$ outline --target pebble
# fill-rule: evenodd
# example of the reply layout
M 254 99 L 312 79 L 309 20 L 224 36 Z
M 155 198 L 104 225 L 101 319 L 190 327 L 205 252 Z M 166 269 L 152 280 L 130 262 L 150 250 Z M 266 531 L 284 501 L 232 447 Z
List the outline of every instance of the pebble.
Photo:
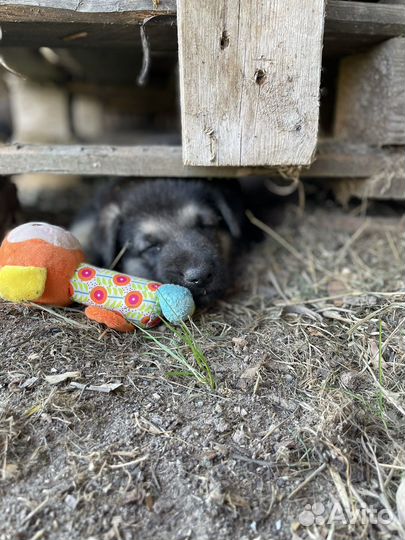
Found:
M 70 494 L 68 494 L 65 498 L 65 504 L 72 510 L 73 510 L 77 507 L 78 501 L 78 499 L 72 495 Z
M 222 433 L 223 433 L 229 429 L 229 424 L 223 419 L 219 419 L 214 423 L 214 427 L 217 432 Z

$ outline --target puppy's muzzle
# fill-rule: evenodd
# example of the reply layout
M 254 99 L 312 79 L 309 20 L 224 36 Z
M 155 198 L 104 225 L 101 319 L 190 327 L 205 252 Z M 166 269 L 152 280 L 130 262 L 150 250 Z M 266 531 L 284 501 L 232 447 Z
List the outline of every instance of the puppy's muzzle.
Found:
M 162 252 L 159 267 L 159 273 L 165 281 L 182 285 L 190 290 L 197 304 L 206 303 L 213 300 L 212 294 L 222 287 L 223 274 L 222 269 L 221 258 L 214 244 L 210 242 L 200 235 L 190 231 L 185 237 L 178 239 L 170 245 L 166 245 Z
M 184 272 L 184 283 L 186 287 L 193 288 L 204 288 L 208 286 L 212 279 L 213 275 L 211 269 L 207 267 L 191 267 Z

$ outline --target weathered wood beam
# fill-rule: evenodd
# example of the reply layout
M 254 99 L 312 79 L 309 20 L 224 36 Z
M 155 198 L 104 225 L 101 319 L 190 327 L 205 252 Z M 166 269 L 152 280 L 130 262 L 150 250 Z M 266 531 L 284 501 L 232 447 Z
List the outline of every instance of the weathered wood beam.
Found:
M 277 169 L 254 168 L 210 167 L 183 167 L 181 146 L 108 146 L 56 145 L 52 146 L 40 145 L 23 145 L 15 144 L 0 146 L 0 175 L 31 173 L 77 174 L 91 176 L 114 175 L 132 177 L 222 177 L 277 176 Z M 389 181 L 400 178 L 405 181 L 405 152 L 403 147 L 382 149 L 361 145 L 330 143 L 320 143 L 316 160 L 310 168 L 302 170 L 302 176 L 308 178 L 363 178 L 384 174 Z
M 327 3 L 325 31 L 328 34 L 358 36 L 369 37 L 372 41 L 375 39 L 387 39 L 405 34 L 405 10 L 403 6 L 399 5 L 387 5 L 372 3 L 356 2 L 337 0 L 332 0 Z
M 154 52 L 164 50 L 177 51 L 176 28 L 176 0 L 160 0 L 158 4 L 151 0 L 139 0 L 135 2 L 128 0 L 113 1 L 109 0 L 89 1 L 79 2 L 75 0 L 41 0 L 33 2 L 27 0 L 11 2 L 0 0 L 0 10 L 1 46 L 10 47 L 62 47 L 139 46 L 140 42 L 138 26 L 144 23 L 148 26 L 148 36 L 152 43 Z
M 405 5 L 385 5 L 374 3 L 335 1 L 329 1 L 327 5 L 325 28 L 324 53 L 326 57 L 341 56 L 363 51 L 369 47 L 391 38 L 405 35 Z
M 85 22 L 102 21 L 103 14 L 105 23 L 118 22 L 138 22 L 149 16 L 158 15 L 176 15 L 176 0 L 86 0 L 82 1 L 76 0 L 0 0 L 0 7 L 6 19 L 11 21 L 18 17 L 25 17 L 25 21 L 29 22 L 34 18 L 39 18 L 44 22 L 64 22 L 63 19 L 68 18 L 72 21 Z
M 383 175 L 376 175 L 378 176 L 365 179 L 353 179 L 335 180 L 330 182 L 330 186 L 334 193 L 337 199 L 341 204 L 346 205 L 352 198 L 363 199 L 392 200 L 405 201 L 405 175 L 401 178 L 388 178 Z
M 160 27 L 159 33 L 169 34 L 164 42 L 173 41 L 170 50 L 177 48 L 174 27 L 176 20 L 176 0 L 161 0 L 157 2 L 149 0 L 89 0 L 82 2 L 75 0 L 0 0 L 0 25 L 2 32 L 1 46 L 39 46 L 58 47 L 97 46 L 101 45 L 116 46 L 135 45 L 139 43 L 138 34 L 133 27 L 146 21 L 152 32 L 155 25 Z M 387 39 L 405 34 L 405 7 L 401 5 L 392 5 L 336 0 L 328 0 L 326 10 L 325 37 L 326 54 L 347 53 Z
M 397 37 L 386 41 L 372 48 L 368 52 L 347 57 L 341 60 L 335 117 L 335 135 L 338 139 L 356 142 L 363 142 L 373 145 L 405 145 L 405 38 Z
M 311 164 L 316 147 L 319 118 L 319 98 L 325 5 L 325 0 L 311 0 L 310 4 L 298 0 L 276 0 L 272 2 L 258 2 L 254 0 L 205 0 L 178 0 L 178 18 L 180 93 L 182 124 L 183 158 L 185 164 L 196 166 L 258 166 L 306 165 Z

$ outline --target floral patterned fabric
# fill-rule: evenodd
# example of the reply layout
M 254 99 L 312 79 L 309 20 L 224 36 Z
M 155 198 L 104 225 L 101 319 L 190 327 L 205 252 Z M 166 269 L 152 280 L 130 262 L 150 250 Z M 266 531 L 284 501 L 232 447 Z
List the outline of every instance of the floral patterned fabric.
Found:
M 157 301 L 156 292 L 162 284 L 140 278 L 136 278 L 110 270 L 98 268 L 88 264 L 80 264 L 70 282 L 69 291 L 71 299 L 76 302 L 88 306 L 95 306 L 122 314 L 128 321 L 142 327 L 149 328 L 155 326 L 160 323 L 161 310 Z

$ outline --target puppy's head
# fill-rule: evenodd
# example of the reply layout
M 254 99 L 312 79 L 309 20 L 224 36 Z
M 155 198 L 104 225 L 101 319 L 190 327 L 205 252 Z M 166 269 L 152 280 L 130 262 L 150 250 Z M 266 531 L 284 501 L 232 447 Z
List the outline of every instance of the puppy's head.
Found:
M 243 212 L 239 206 L 237 198 L 232 202 L 224 191 L 214 184 L 192 181 L 174 181 L 166 180 L 147 182 L 123 189 L 119 201 L 110 203 L 102 210 L 100 221 L 103 231 L 101 236 L 105 241 L 102 247 L 103 263 L 108 265 L 121 250 L 125 251 L 117 266 L 119 270 L 129 274 L 169 283 L 179 284 L 190 289 L 197 304 L 201 306 L 209 303 L 222 294 L 229 284 L 230 272 L 229 264 L 236 241 L 240 237 Z

